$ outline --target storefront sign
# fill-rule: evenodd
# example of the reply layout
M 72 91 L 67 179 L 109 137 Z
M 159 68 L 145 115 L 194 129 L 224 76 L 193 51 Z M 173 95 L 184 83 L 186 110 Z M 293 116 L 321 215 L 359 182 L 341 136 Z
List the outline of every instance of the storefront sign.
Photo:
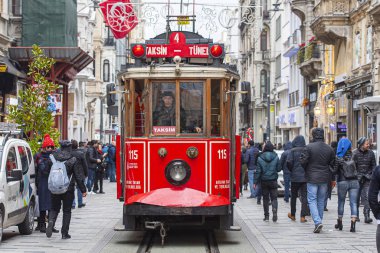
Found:
M 279 116 L 279 123 L 282 124 L 286 124 L 286 119 L 285 114 L 283 114 Z
M 290 112 L 288 116 L 288 120 L 289 124 L 295 124 L 296 122 L 296 113 L 294 112 Z
M 340 133 L 346 133 L 347 131 L 347 126 L 346 124 L 341 122 L 337 122 L 337 131 L 338 135 Z

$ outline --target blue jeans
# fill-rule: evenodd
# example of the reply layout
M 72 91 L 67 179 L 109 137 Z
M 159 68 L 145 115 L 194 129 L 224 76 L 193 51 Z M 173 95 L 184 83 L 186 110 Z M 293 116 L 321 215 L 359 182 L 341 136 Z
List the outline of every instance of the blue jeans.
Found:
M 284 199 L 285 201 L 289 201 L 290 193 L 290 189 L 291 181 L 290 174 L 286 173 L 284 173 L 284 188 L 285 186 L 284 193 Z
M 254 183 L 254 170 L 248 170 L 248 180 L 250 188 L 251 193 L 250 197 L 254 197 L 255 199 L 257 196 L 257 200 L 261 200 L 261 185 L 259 184 L 256 185 L 256 191 L 253 187 Z
M 322 222 L 324 209 L 325 197 L 327 193 L 328 188 L 328 184 L 326 183 L 312 184 L 314 183 L 307 183 L 307 197 L 310 211 L 315 225 L 321 224 Z
M 116 182 L 116 166 L 114 162 L 109 162 L 107 165 L 107 169 L 108 173 L 107 172 L 110 182 Z
M 94 184 L 95 174 L 95 169 L 88 168 L 88 176 L 87 185 L 86 185 L 89 193 L 90 191 L 91 193 Z
M 351 217 L 357 218 L 358 214 L 357 201 L 359 194 L 359 184 L 358 180 L 349 180 L 347 181 L 341 181 L 337 183 L 338 189 L 338 216 L 339 218 L 343 217 L 344 211 L 345 200 L 346 198 L 347 192 L 349 193 L 349 197 L 351 213 Z
M 83 204 L 83 198 L 82 193 L 79 188 L 80 187 L 76 186 L 77 196 L 78 202 L 78 206 L 79 206 Z M 74 207 L 76 206 L 76 202 L 75 198 L 74 198 L 72 206 Z

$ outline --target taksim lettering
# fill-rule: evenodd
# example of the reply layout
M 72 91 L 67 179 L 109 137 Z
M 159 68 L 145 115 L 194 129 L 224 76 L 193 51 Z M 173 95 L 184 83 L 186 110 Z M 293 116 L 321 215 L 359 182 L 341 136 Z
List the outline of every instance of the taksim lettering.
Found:
M 167 47 L 161 46 L 151 46 L 147 47 L 147 55 L 152 55 L 163 56 L 167 55 Z

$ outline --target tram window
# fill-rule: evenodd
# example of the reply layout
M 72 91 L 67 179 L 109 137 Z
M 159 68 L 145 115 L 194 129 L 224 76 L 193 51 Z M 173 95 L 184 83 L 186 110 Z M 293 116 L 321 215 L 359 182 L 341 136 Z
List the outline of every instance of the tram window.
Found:
M 153 106 L 152 111 L 153 109 L 153 134 L 162 135 L 175 135 L 175 126 L 176 122 L 175 113 L 175 97 L 176 83 L 167 83 L 161 82 L 163 83 L 153 83 L 152 98 Z
M 202 133 L 204 129 L 203 125 L 204 119 L 204 112 L 203 108 L 204 100 L 203 102 L 204 94 L 204 86 L 203 82 L 180 82 L 180 105 L 181 109 L 180 113 L 181 119 L 180 125 L 181 133 Z
M 144 102 L 142 96 L 142 95 L 144 88 L 144 84 L 143 80 L 136 80 L 135 85 L 135 136 L 143 136 L 145 132 L 145 119 Z
M 221 122 L 220 105 L 220 81 L 218 80 L 212 80 L 211 85 L 211 135 L 214 136 L 220 136 L 220 126 Z

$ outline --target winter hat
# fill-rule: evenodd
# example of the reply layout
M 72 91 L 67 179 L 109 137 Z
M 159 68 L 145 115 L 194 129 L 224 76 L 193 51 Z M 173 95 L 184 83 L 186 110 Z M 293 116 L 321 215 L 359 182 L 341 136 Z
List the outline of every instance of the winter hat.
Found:
M 174 96 L 172 92 L 170 91 L 166 91 L 162 93 L 162 97 L 169 96 L 173 98 L 174 100 Z
M 67 147 L 71 147 L 72 145 L 72 144 L 70 140 L 62 140 L 58 143 L 60 143 L 60 145 L 62 148 Z
M 324 138 L 324 130 L 321 128 L 320 128 L 316 127 L 318 128 L 313 128 L 312 133 L 313 141 L 322 140 L 323 142 Z
M 42 148 L 45 148 L 50 146 L 54 147 L 55 145 L 54 146 L 54 142 L 51 138 L 49 134 L 45 134 L 44 137 L 43 143 L 42 144 Z
M 343 138 L 339 140 L 336 155 L 341 158 L 344 157 L 344 156 L 351 147 L 351 143 L 349 139 L 347 138 Z
M 357 142 L 357 144 L 359 149 L 362 145 L 363 147 L 363 145 L 367 140 L 367 138 L 365 137 L 361 137 Z

